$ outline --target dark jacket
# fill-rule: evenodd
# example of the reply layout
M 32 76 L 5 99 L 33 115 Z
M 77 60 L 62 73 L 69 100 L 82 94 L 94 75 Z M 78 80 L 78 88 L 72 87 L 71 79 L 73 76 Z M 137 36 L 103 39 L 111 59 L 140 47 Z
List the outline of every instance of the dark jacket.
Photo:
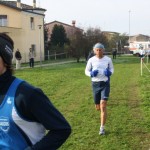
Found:
M 34 121 L 40 123 L 45 127 L 48 132 L 45 137 L 34 145 L 28 145 L 31 146 L 32 150 L 42 150 L 40 149 L 47 150 L 55 150 L 59 148 L 66 140 L 70 134 L 71 132 L 71 128 L 69 124 L 63 116 L 53 105 L 45 94 L 38 88 L 34 87 L 26 82 L 24 80 L 19 86 L 16 92 L 15 97 L 15 105 L 18 113 L 25 119 L 30 121 Z M 3 75 L 0 76 L 0 105 L 1 105 L 8 89 L 16 77 L 12 76 L 10 72 L 6 71 Z
M 18 49 L 15 54 L 15 58 L 18 60 L 21 60 L 22 58 L 21 54 Z

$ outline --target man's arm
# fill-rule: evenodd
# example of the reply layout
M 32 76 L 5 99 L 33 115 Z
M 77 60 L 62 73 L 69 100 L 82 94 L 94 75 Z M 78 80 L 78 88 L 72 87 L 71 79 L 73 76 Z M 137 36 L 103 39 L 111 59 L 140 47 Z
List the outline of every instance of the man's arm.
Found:
M 85 70 L 85 75 L 89 76 L 90 77 L 91 77 L 91 73 L 92 69 L 91 62 L 92 61 L 88 60 Z
M 111 59 L 110 58 L 108 65 L 109 65 L 109 69 L 113 75 L 114 71 L 114 67 Z
M 47 134 L 39 141 L 30 147 L 33 150 L 55 150 L 57 149 L 64 143 L 71 133 L 71 127 L 68 122 L 64 117 L 54 106 L 50 101 L 48 98 L 40 89 L 34 88 L 24 82 L 20 87 L 18 91 L 17 89 L 16 95 L 18 99 L 16 101 L 16 107 L 19 113 L 27 120 L 31 120 L 31 121 L 39 123 L 45 127 L 47 131 Z M 19 98 L 19 94 L 20 96 L 20 101 Z
M 43 124 L 46 129 L 49 130 L 45 137 L 34 145 L 32 147 L 33 150 L 43 149 L 44 150 L 50 150 L 48 149 L 54 150 L 58 149 L 66 140 L 69 136 L 71 132 L 71 128 L 69 124 L 62 114 L 56 109 L 47 97 L 46 94 L 45 96 L 41 90 L 37 90 L 39 91 L 35 91 L 35 92 L 31 97 L 32 101 L 31 106 L 33 115 L 38 119 L 41 124 Z M 36 102 L 36 107 L 35 105 Z

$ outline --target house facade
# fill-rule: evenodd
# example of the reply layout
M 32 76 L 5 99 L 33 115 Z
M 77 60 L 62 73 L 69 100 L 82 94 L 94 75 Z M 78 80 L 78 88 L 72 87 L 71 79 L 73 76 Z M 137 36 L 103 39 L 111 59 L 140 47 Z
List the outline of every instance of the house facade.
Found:
M 16 0 L 18 1 L 0 1 L 0 33 L 5 33 L 7 34 L 13 39 L 14 43 L 14 54 L 17 48 L 18 49 L 19 49 L 21 53 L 22 57 L 22 62 L 28 62 L 29 60 L 28 55 L 30 47 L 32 50 L 35 54 L 35 61 L 39 61 L 40 59 L 44 59 L 44 20 L 45 14 L 44 14 L 46 10 L 41 8 L 36 7 L 36 0 L 33 0 L 33 6 L 31 6 L 21 3 L 21 0 Z M 15 62 L 15 58 L 13 56 L 13 62 Z
M 102 33 L 106 36 L 108 40 L 110 40 L 115 36 L 119 36 L 121 34 L 117 32 L 106 31 L 102 31 Z
M 136 42 L 134 41 L 141 42 L 145 42 L 150 40 L 150 36 L 145 35 L 141 34 L 137 34 L 139 35 L 130 36 L 130 42 Z
M 150 49 L 150 36 L 139 34 L 138 35 L 132 36 L 129 37 L 129 48 L 131 52 L 132 50 L 133 54 L 139 53 L 139 51 L 142 47 L 143 50 L 147 50 Z
M 83 32 L 83 30 L 75 26 L 76 23 L 74 19 L 72 22 L 72 25 L 71 25 L 57 21 L 50 22 L 45 24 L 45 27 L 48 31 L 48 41 L 50 41 L 51 36 L 54 25 L 62 25 L 64 28 L 66 32 L 68 38 L 71 38 L 75 33 L 75 32 L 79 30 L 79 31 Z

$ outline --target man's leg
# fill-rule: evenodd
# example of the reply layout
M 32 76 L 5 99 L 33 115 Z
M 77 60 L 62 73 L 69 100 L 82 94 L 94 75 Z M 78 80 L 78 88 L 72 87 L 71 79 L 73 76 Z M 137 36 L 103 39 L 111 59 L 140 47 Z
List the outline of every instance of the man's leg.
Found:
M 101 100 L 100 106 L 101 114 L 101 126 L 104 126 L 106 122 L 107 112 L 106 110 L 107 102 L 106 100 Z
M 32 69 L 34 66 L 33 62 L 33 58 L 31 58 L 31 65 Z
M 98 134 L 102 135 L 105 134 L 104 128 L 105 122 L 106 124 L 107 112 L 106 110 L 107 102 L 106 100 L 101 100 L 100 105 L 100 110 L 101 112 L 100 117 L 100 121 L 101 125 L 100 128 L 100 133 Z
M 16 71 L 18 68 L 18 60 L 16 58 Z
M 32 58 L 32 67 L 34 67 L 34 58 Z
M 20 60 L 16 60 L 16 69 L 20 69 Z
M 97 109 L 99 112 L 100 108 L 100 104 L 95 104 L 96 111 Z
M 21 60 L 18 60 L 18 67 L 20 70 L 21 66 Z
M 29 65 L 31 68 L 31 58 L 29 61 Z

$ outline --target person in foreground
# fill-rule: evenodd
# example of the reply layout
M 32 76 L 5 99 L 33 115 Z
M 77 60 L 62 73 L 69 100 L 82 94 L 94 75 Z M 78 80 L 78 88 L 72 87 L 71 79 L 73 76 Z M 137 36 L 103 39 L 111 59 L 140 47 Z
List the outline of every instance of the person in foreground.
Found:
M 104 124 L 105 126 L 106 120 L 106 111 L 107 101 L 109 97 L 110 89 L 110 76 L 113 74 L 114 70 L 113 64 L 111 58 L 107 57 L 109 56 L 104 56 L 104 54 L 103 53 L 105 48 L 104 48 L 103 44 L 99 43 L 98 43 L 94 45 L 93 50 L 95 54 L 95 56 L 91 57 L 88 61 L 85 70 L 85 74 L 90 77 L 91 77 L 93 93 L 94 101 L 96 110 L 99 110 L 100 112 L 100 129 L 99 133 L 100 135 L 104 135 L 105 133 Z
M 41 89 L 37 88 L 22 80 L 13 76 L 12 60 L 13 54 L 13 42 L 11 38 L 6 34 L 0 33 L 0 149 L 3 150 L 56 150 L 64 143 L 71 133 L 71 128 L 68 122 L 63 116 L 53 105 L 48 98 Z M 47 129 L 47 134 L 45 133 Z

